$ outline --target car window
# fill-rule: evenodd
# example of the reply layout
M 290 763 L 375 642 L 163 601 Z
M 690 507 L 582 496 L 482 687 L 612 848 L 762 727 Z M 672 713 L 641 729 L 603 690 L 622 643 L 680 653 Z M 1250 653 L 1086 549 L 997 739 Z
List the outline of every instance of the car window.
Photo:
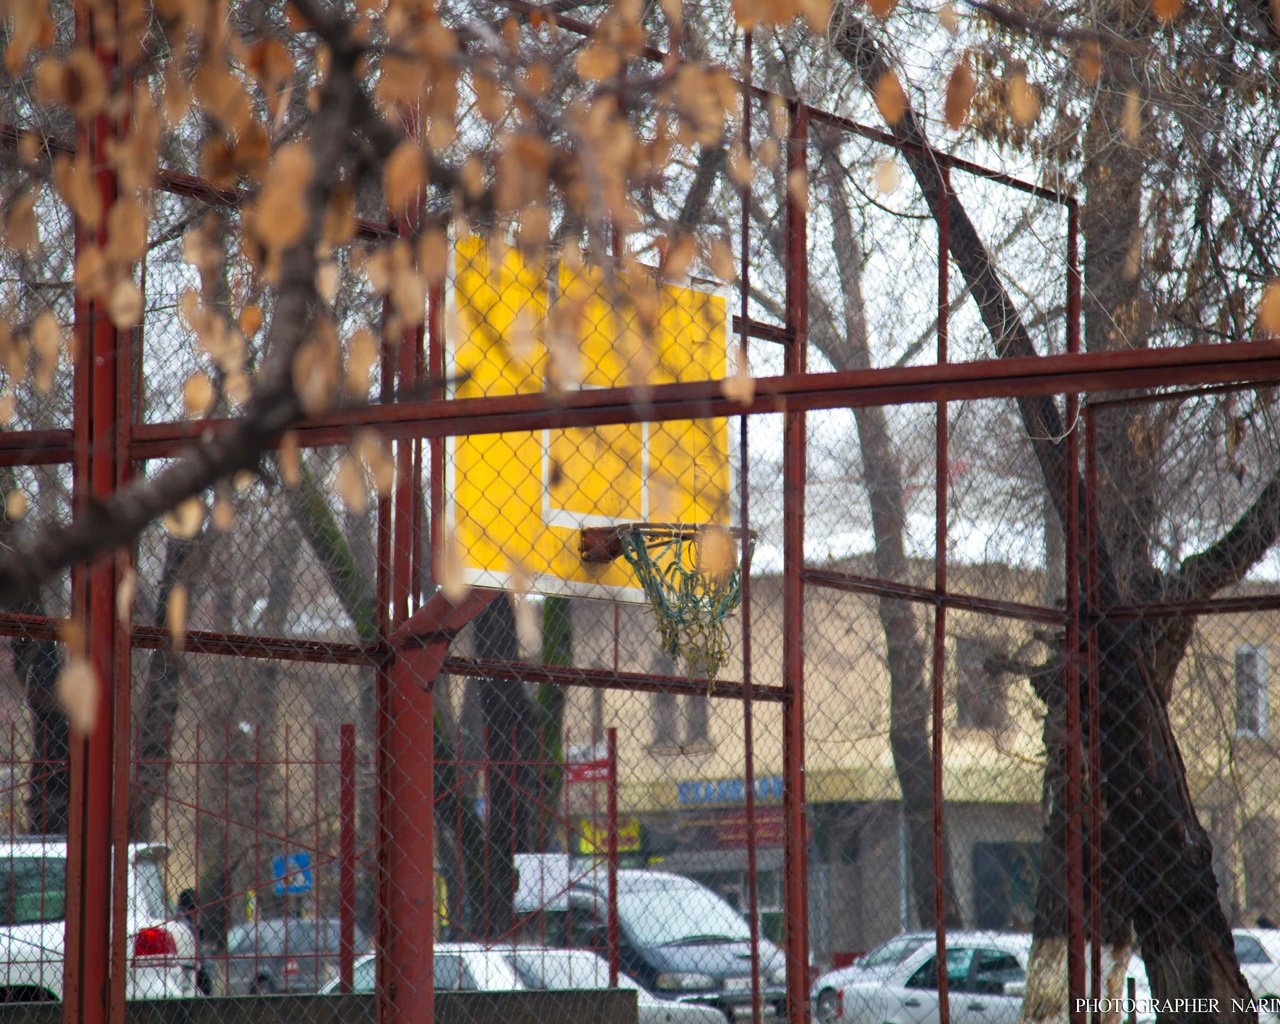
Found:
M 232 953 L 241 953 L 251 949 L 254 943 L 254 932 L 252 927 L 242 925 L 233 928 L 228 937 L 228 950 Z
M 376 972 L 376 961 L 369 959 L 356 964 L 353 969 L 352 980 L 352 991 L 356 993 L 371 993 L 375 990 Z
M 434 986 L 436 990 L 447 991 L 456 991 L 464 988 L 464 974 L 462 960 L 460 956 L 436 953 L 433 959 L 434 979 Z
M 992 994 L 1002 994 L 1006 983 L 1025 980 L 1025 974 L 1016 956 L 1006 951 L 987 949 L 981 949 L 976 952 L 971 965 L 968 979 L 964 986 L 966 990 L 977 993 Z
M 66 862 L 64 858 L 46 857 L 10 857 L 0 871 L 0 925 L 9 925 L 61 921 L 65 915 Z
M 679 882 L 639 886 L 619 891 L 617 902 L 618 920 L 637 946 L 646 948 L 690 942 L 721 941 L 749 941 L 751 933 L 745 919 L 718 895 L 697 884 Z
M 1260 964 L 1269 963 L 1270 959 L 1259 941 L 1253 936 L 1238 933 L 1233 936 L 1236 955 L 1240 964 Z
M 899 963 L 911 955 L 925 943 L 926 938 L 918 936 L 900 936 L 889 940 L 876 947 L 863 959 L 862 964 L 868 967 L 873 967 Z
M 963 987 L 975 951 L 965 948 L 947 949 L 946 956 L 946 969 L 949 989 Z M 925 989 L 938 989 L 937 957 L 933 956 L 914 972 L 907 983 L 907 987 Z
M 589 952 L 564 953 L 536 950 L 532 951 L 518 951 L 513 954 L 512 960 L 521 981 L 531 989 L 601 989 L 609 987 L 609 966 L 601 957 Z
M 161 921 L 170 916 L 167 896 L 160 867 L 156 861 L 149 858 L 141 858 L 135 862 L 136 890 L 136 898 L 144 916 Z

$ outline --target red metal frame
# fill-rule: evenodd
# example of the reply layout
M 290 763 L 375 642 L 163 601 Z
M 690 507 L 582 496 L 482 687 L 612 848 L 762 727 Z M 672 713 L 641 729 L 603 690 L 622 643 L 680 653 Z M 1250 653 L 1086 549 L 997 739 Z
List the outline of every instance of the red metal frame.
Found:
M 1084 993 L 1086 938 L 1092 936 L 1092 991 L 1099 994 L 1098 786 L 1091 785 L 1085 807 L 1083 778 L 1098 778 L 1098 673 L 1089 670 L 1082 706 L 1079 663 L 1096 664 L 1095 508 L 1078 503 L 1096 492 L 1093 407 L 1078 396 L 1096 391 L 1275 383 L 1280 380 L 1280 342 L 1099 353 L 1080 351 L 1079 207 L 1070 196 L 931 150 L 945 175 L 938 225 L 938 352 L 934 365 L 809 374 L 806 365 L 809 296 L 807 218 L 804 201 L 787 189 L 785 261 L 787 322 L 778 326 L 749 316 L 751 192 L 741 189 L 740 307 L 732 323 L 741 345 L 754 338 L 784 345 L 786 373 L 758 380 L 750 403 L 724 397 L 718 382 L 653 387 L 641 406 L 628 389 L 444 401 L 443 294 L 431 292 L 426 327 L 408 331 L 397 350 L 383 355 L 380 403 L 319 417 L 294 432 L 302 446 L 343 445 L 370 425 L 396 444 L 397 485 L 377 506 L 377 636 L 346 644 L 198 631 L 185 637 L 189 652 L 374 667 L 379 713 L 378 931 L 380 1020 L 431 1019 L 434 898 L 433 831 L 433 680 L 441 673 L 563 685 L 703 695 L 742 701 L 747 821 L 755 822 L 753 709 L 757 702 L 781 703 L 784 733 L 784 779 L 787 1020 L 809 1021 L 804 623 L 805 586 L 893 597 L 934 606 L 931 668 L 935 903 L 939 951 L 945 949 L 943 729 L 946 624 L 949 608 L 1064 626 L 1068 634 L 1067 803 L 1072 822 L 1089 816 L 1092 854 L 1087 918 L 1080 833 L 1068 829 L 1070 993 Z M 744 586 L 742 680 L 719 681 L 450 656 L 448 643 L 494 596 L 477 591 L 456 609 L 438 594 L 417 608 L 429 567 L 421 542 L 424 512 L 429 508 L 432 552 L 439 549 L 445 437 L 473 432 L 478 421 L 489 432 L 740 415 L 742 528 L 749 527 L 748 417 L 762 412 L 783 415 L 784 555 L 782 685 L 760 685 L 752 674 L 750 573 Z M 948 402 L 1059 393 L 1067 395 L 1067 611 L 952 592 L 947 579 Z M 64 1021 L 123 1021 L 125 942 L 123 907 L 129 796 L 130 652 L 171 643 L 166 629 L 119 624 L 115 586 L 130 557 L 120 553 L 73 571 L 73 616 L 88 625 L 91 653 L 106 695 L 93 734 L 72 743 Z M 936 405 L 935 585 L 931 588 L 804 566 L 807 410 L 928 402 Z M 1067 217 L 1067 353 L 1055 356 L 947 362 L 951 172 L 963 172 L 1065 207 Z M 73 430 L 0 432 L 0 465 L 72 464 L 77 514 L 127 481 L 138 461 L 174 456 L 225 421 L 136 423 L 134 393 L 140 350 L 111 325 L 97 303 L 77 300 Z M 787 171 L 806 170 L 811 122 L 901 150 L 905 144 L 880 130 L 790 99 Z M 355 732 L 343 727 L 340 759 L 341 905 L 355 904 Z M 1280 595 L 1111 609 L 1112 616 L 1201 614 L 1280 605 Z M 108 206 L 117 188 L 104 154 L 120 126 L 103 116 L 80 132 L 75 147 L 94 160 L 99 189 Z M 217 205 L 237 206 L 245 196 L 181 173 L 162 171 L 160 188 Z M 755 840 L 747 843 L 754 1011 L 762 1013 Z M 385 240 L 412 231 L 423 213 L 422 198 L 387 223 L 360 222 L 359 237 Z M 0 613 L 0 635 L 54 637 L 59 623 L 48 617 Z M 773 97 L 752 81 L 751 38 L 746 36 L 742 82 L 745 109 Z M 343 928 L 342 985 L 350 986 L 353 937 Z M 609 920 L 611 979 L 617 981 L 617 912 Z M 396 393 L 417 393 L 425 372 L 436 393 L 399 402 Z M 616 824 L 610 829 L 611 908 L 617 861 Z M 538 12 L 523 0 L 503 0 L 517 14 Z M 560 28 L 587 33 L 591 26 L 561 17 Z M 0 127 L 0 145 L 17 145 L 17 131 Z M 610 771 L 616 773 L 616 736 L 609 730 Z M 609 820 L 616 823 L 616 785 L 610 788 Z M 668 55 L 650 47 L 641 56 L 661 62 Z M 940 972 L 942 1016 L 946 1022 L 945 972 Z M 748 116 L 741 136 L 748 153 L 752 142 Z M 93 42 L 84 11 L 77 29 Z M 1084 423 L 1083 477 L 1077 422 Z M 85 896 L 111 891 L 111 901 Z

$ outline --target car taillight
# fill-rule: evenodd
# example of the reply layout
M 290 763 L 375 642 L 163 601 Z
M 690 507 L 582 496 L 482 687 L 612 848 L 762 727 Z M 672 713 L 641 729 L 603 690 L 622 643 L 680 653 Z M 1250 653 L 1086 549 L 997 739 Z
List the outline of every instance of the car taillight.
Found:
M 844 989 L 838 989 L 836 995 L 836 1018 L 841 1020 L 844 1016 Z
M 285 962 L 282 972 L 286 976 L 292 976 L 297 975 L 300 971 L 299 962 L 295 959 L 290 959 Z
M 171 932 L 166 928 L 156 926 L 141 929 L 135 936 L 133 954 L 135 958 L 172 956 L 176 956 L 178 952 L 176 940 Z

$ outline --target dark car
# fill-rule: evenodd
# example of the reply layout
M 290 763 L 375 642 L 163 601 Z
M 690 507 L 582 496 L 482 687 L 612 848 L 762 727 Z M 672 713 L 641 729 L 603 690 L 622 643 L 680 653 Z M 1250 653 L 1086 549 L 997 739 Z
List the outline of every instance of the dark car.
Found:
M 229 995 L 317 992 L 337 975 L 340 947 L 340 924 L 337 918 L 266 919 L 237 926 L 228 934 L 227 989 Z M 357 926 L 355 934 L 355 953 L 361 954 L 369 950 L 369 937 Z
M 750 929 L 743 917 L 718 895 L 690 878 L 659 872 L 621 869 L 617 876 L 620 969 L 660 997 L 714 1006 L 728 1017 L 750 1016 L 752 998 Z M 567 912 L 562 912 L 565 944 L 604 952 L 607 942 L 607 908 L 602 877 L 593 885 L 576 887 L 569 895 Z M 759 979 L 765 1011 L 785 1015 L 785 960 L 781 949 L 763 937 L 759 941 Z

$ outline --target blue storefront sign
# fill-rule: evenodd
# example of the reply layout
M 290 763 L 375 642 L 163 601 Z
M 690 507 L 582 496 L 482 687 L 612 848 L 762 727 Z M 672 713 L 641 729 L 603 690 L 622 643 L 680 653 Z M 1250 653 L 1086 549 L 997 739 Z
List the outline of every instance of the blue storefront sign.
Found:
M 742 778 L 716 780 L 690 780 L 677 783 L 677 804 L 684 806 L 745 802 L 746 784 Z M 756 800 L 766 801 L 781 800 L 783 793 L 783 778 L 779 775 L 757 777 L 754 786 Z

